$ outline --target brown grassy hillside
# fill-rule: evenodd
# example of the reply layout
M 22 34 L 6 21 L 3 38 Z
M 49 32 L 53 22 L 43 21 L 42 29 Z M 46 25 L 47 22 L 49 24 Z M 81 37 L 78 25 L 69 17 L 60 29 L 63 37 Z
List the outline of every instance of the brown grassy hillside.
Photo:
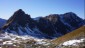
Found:
M 59 45 L 59 44 L 69 40 L 72 39 L 77 38 L 82 36 L 85 37 L 85 26 L 84 26 L 80 27 L 80 28 L 73 31 L 65 35 L 53 40 L 52 42 L 57 45 Z

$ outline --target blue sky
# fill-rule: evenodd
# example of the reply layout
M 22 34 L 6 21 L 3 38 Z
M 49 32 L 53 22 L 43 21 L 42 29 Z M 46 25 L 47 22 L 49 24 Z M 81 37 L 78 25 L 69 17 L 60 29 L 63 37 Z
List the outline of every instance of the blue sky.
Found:
M 76 13 L 79 17 L 84 18 L 84 0 L 0 0 L 0 18 L 7 19 L 11 16 L 12 16 L 15 11 L 19 9 L 23 9 L 26 13 L 31 15 L 32 19 L 33 18 L 40 16 L 45 16 L 51 14 L 62 14 L 68 12 L 72 12 Z

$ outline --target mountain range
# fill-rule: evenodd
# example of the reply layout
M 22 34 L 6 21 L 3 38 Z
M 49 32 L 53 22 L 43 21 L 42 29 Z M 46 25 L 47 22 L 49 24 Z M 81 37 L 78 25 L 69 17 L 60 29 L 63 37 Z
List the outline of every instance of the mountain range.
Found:
M 5 19 L 1 19 L 0 17 L 0 29 L 6 22 L 6 20 Z
M 39 38 L 44 38 L 51 39 L 59 37 L 68 33 L 84 25 L 85 24 L 85 20 L 77 16 L 75 13 L 71 12 L 66 13 L 62 14 L 51 14 L 47 16 L 43 17 L 31 18 L 31 16 L 27 14 L 21 9 L 20 9 L 15 12 L 14 13 L 6 22 L 6 20 L 4 21 L 3 19 L 3 22 L 1 18 L 0 21 L 0 23 L 1 27 L 0 25 L 1 29 L 0 28 L 1 32 L 5 33 L 6 32 L 19 35 L 27 35 Z M 5 22 L 7 23 L 4 23 Z M 3 25 L 4 24 L 6 25 Z

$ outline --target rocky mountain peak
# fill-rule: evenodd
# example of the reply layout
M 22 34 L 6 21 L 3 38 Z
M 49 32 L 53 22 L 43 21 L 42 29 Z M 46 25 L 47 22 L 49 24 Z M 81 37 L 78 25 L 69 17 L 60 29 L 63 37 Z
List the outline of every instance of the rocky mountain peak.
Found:
M 69 13 L 65 13 L 64 16 L 64 17 L 73 18 L 79 18 L 76 14 L 72 12 L 67 12 Z
M 30 15 L 26 14 L 22 9 L 18 9 L 20 10 L 15 11 L 13 15 L 8 19 L 6 23 L 2 28 L 5 29 L 9 27 L 18 26 L 24 26 L 22 27 L 26 26 L 26 24 L 31 22 L 32 19 L 31 19 Z
M 17 10 L 8 20 L 7 23 L 11 22 L 10 21 L 14 23 L 16 22 L 17 23 L 20 25 L 22 25 L 23 23 L 23 25 L 27 23 L 31 18 L 30 15 L 26 14 L 25 13 L 22 9 Z
M 15 13 L 25 14 L 25 12 L 21 9 L 18 10 L 14 13 L 17 14 Z

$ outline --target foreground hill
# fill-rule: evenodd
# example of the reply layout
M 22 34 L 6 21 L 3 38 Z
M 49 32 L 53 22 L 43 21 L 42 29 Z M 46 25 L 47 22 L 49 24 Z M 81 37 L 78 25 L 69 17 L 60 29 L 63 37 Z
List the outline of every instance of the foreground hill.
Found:
M 65 35 L 53 40 L 52 42 L 57 45 L 60 45 L 60 44 L 70 40 L 74 40 L 78 39 L 76 40 L 83 39 L 85 40 L 85 26 L 84 26 L 80 27 L 80 28 L 73 31 Z M 69 41 L 67 45 L 70 44 Z M 72 41 L 71 42 L 72 44 Z M 85 42 L 85 41 L 84 40 L 84 42 Z M 85 45 L 85 44 L 84 43 L 84 45 Z M 71 46 L 72 46 L 72 45 L 71 44 Z M 61 47 L 62 47 L 63 46 L 61 46 Z
M 79 17 L 74 13 L 73 12 L 69 12 L 64 14 L 52 14 L 45 17 L 39 17 L 34 19 L 29 16 L 31 15 L 25 14 L 25 12 L 21 9 L 20 9 L 17 11 L 8 19 L 6 24 L 1 28 L 3 33 L 7 32 L 10 33 L 20 35 L 28 35 L 39 38 L 45 38 L 52 39 L 58 37 L 59 37 L 68 33 L 84 25 L 85 21 L 84 23 L 84 20 Z

